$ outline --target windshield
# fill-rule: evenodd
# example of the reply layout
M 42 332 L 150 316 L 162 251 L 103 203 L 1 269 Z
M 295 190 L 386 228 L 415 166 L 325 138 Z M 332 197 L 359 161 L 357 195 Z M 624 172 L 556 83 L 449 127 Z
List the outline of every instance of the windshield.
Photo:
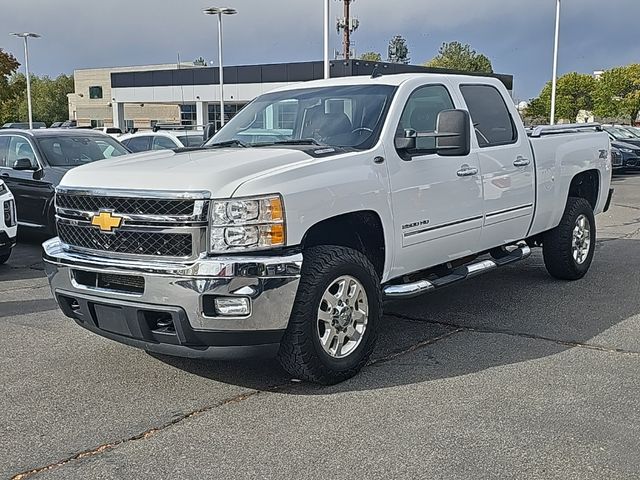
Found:
M 319 144 L 337 147 L 352 147 L 358 149 L 371 148 L 378 139 L 385 115 L 395 91 L 395 87 L 386 85 L 358 85 L 354 86 L 337 86 L 285 91 L 262 95 L 244 108 L 210 140 L 204 145 L 209 146 L 224 142 L 237 142 L 245 146 L 258 146 L 297 141 L 307 141 Z
M 625 125 L 624 130 L 629 133 L 635 138 L 640 138 L 640 131 L 638 128 L 630 126 L 626 126 Z
M 605 130 L 619 140 L 626 139 L 632 139 L 636 137 L 633 135 L 625 129 L 617 127 L 605 127 Z
M 46 159 L 51 166 L 76 166 L 81 165 L 95 161 L 125 155 L 129 153 L 125 147 L 110 137 L 104 136 L 60 135 L 62 136 L 51 136 L 41 137 L 37 139 L 39 145 Z

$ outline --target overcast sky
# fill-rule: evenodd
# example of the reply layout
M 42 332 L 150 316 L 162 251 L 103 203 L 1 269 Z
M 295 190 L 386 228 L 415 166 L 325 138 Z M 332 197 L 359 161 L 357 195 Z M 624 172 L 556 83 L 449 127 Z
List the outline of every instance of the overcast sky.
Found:
M 23 64 L 22 43 L 8 34 L 13 31 L 32 31 L 42 34 L 44 38 L 32 41 L 30 50 L 31 68 L 37 74 L 57 75 L 81 68 L 176 62 L 178 52 L 183 60 L 192 60 L 200 56 L 217 62 L 217 34 L 215 19 L 201 14 L 202 9 L 212 5 L 205 0 L 119 0 L 97 1 L 85 0 L 0 0 L 0 47 L 14 53 Z M 402 34 L 407 39 L 412 63 L 421 63 L 433 57 L 442 42 L 456 40 L 470 43 L 474 48 L 490 57 L 497 72 L 514 74 L 515 78 L 515 97 L 520 100 L 536 96 L 551 74 L 555 0 L 355 0 L 352 13 L 360 20 L 360 27 L 353 37 L 357 53 L 374 50 L 386 55 L 387 42 L 395 34 Z M 239 15 L 225 18 L 225 64 L 242 64 L 314 60 L 322 59 L 322 0 L 226 0 L 226 5 L 238 9 Z M 640 0 L 563 0 L 560 60 L 560 73 L 575 71 L 591 73 L 595 70 L 640 61 L 640 43 L 638 39 L 640 20 Z M 343 2 L 332 0 L 332 19 L 341 14 Z M 332 48 L 341 48 L 341 39 L 332 27 Z

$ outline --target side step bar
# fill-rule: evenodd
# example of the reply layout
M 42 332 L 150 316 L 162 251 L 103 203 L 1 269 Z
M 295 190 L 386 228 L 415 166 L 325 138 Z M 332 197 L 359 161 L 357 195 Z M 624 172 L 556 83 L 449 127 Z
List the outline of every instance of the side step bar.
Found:
M 388 285 L 383 288 L 383 292 L 385 299 L 392 300 L 390 299 L 410 298 L 474 277 L 502 266 L 522 260 L 530 256 L 531 252 L 530 248 L 526 245 L 521 245 L 501 258 L 484 260 L 456 268 L 451 273 L 433 280 L 422 279 L 415 282 L 395 285 Z

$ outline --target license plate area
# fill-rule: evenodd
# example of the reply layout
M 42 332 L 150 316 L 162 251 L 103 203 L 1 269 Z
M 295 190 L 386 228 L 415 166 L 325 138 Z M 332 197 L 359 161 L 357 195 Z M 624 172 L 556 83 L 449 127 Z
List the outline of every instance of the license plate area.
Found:
M 98 328 L 113 333 L 130 337 L 132 335 L 127 322 L 125 313 L 122 308 L 109 306 L 98 304 L 93 304 L 94 314 L 94 318 L 97 324 Z

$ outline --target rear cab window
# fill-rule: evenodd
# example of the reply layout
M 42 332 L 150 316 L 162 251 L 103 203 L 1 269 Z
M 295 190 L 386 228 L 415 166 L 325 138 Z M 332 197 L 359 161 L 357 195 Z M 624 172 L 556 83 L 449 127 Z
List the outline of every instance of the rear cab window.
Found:
M 483 84 L 468 84 L 460 86 L 460 90 L 467 106 L 474 126 L 478 143 L 481 148 L 512 144 L 517 142 L 518 134 L 515 124 L 502 95 L 494 86 Z

